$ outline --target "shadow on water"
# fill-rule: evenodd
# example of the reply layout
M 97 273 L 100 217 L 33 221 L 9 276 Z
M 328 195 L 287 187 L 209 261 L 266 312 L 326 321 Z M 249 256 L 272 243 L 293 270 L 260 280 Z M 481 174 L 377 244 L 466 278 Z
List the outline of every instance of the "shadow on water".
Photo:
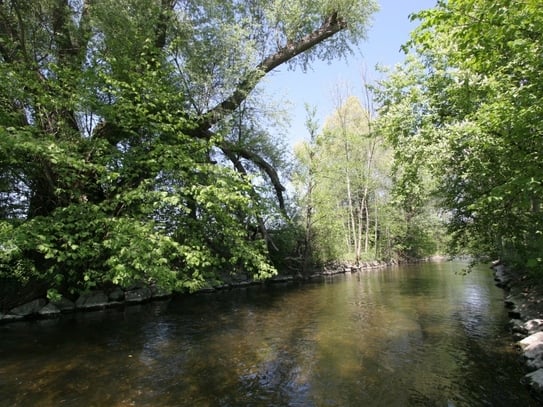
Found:
M 315 284 L 254 287 L 209 295 L 198 295 L 135 307 L 69 316 L 56 320 L 0 326 L 0 405 L 81 406 L 85 405 L 202 406 L 525 406 L 537 405 L 519 383 L 521 372 L 506 329 L 507 317 L 502 305 L 502 293 L 494 287 L 491 276 L 484 269 L 463 278 L 453 273 L 460 265 L 448 263 L 399 268 L 342 276 Z

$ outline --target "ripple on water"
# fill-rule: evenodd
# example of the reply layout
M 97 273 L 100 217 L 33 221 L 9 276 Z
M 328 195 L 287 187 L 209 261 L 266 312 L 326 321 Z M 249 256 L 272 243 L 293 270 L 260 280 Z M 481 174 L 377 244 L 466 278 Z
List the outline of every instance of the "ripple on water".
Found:
M 521 372 L 506 329 L 507 316 L 501 302 L 502 294 L 493 284 L 492 277 L 483 270 L 464 277 L 453 274 L 462 264 L 425 264 L 330 279 L 324 283 L 298 286 L 263 287 L 178 299 L 156 306 L 111 310 L 89 316 L 66 317 L 60 320 L 0 327 L 0 404 L 10 405 L 71 406 L 89 405 L 194 406 L 282 405 L 295 406 L 526 406 L 537 405 L 519 383 Z

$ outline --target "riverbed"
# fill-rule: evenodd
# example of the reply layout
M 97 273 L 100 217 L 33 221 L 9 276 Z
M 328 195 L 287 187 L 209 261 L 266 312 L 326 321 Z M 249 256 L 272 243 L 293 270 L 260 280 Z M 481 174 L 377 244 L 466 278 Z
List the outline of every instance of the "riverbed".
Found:
M 460 275 L 465 265 L 456 261 L 394 267 L 331 277 L 318 282 L 282 284 L 195 295 L 135 306 L 89 313 L 66 315 L 59 319 L 16 323 L 0 326 L 0 406 L 388 406 L 539 406 L 519 380 L 524 375 L 507 326 L 508 318 L 503 305 L 503 292 L 494 285 L 490 269 L 486 266 L 477 268 L 470 275 Z

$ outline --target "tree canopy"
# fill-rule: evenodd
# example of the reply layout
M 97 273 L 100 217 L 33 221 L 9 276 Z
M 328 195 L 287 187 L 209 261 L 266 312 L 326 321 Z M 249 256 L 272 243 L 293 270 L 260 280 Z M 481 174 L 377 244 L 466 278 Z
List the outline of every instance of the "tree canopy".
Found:
M 0 287 L 1 309 L 9 308 L 11 299 L 48 292 L 49 296 L 72 295 L 97 286 L 148 283 L 183 291 L 240 278 L 264 279 L 271 276 L 292 257 L 302 270 L 329 261 L 422 257 L 435 252 L 444 239 L 439 224 L 447 220 L 452 252 L 497 257 L 535 269 L 541 265 L 543 244 L 541 159 L 542 37 L 543 15 L 537 1 L 448 0 L 411 17 L 421 22 L 404 48 L 408 58 L 370 91 L 364 83 L 364 101 L 338 91 L 334 111 L 320 129 L 315 111 L 308 116 L 309 140 L 297 146 L 295 166 L 290 163 L 277 129 L 287 115 L 259 93 L 260 80 L 279 66 L 307 70 L 315 60 L 331 61 L 348 55 L 363 40 L 372 14 L 378 8 L 373 0 L 264 1 L 98 0 L 0 0 Z M 286 184 L 292 185 L 298 194 L 289 202 Z
M 395 147 L 396 159 L 403 166 L 398 176 L 405 193 L 416 197 L 425 176 L 431 175 L 435 182 L 424 191 L 438 197 L 448 219 L 454 252 L 467 252 L 475 255 L 500 257 L 517 265 L 535 267 L 541 263 L 542 229 L 541 199 L 543 191 L 541 179 L 541 104 L 542 90 L 540 73 L 543 66 L 541 32 L 543 15 L 536 1 L 514 1 L 450 0 L 439 1 L 435 8 L 413 15 L 421 22 L 404 48 L 410 55 L 405 65 L 400 66 L 381 84 L 379 97 L 381 108 L 381 130 Z
M 364 38 L 369 19 L 377 7 L 372 0 L 270 1 L 82 0 L 0 1 L 0 271 L 4 290 L 48 290 L 50 295 L 67 294 L 109 283 L 128 285 L 136 281 L 152 282 L 179 290 L 190 290 L 223 278 L 229 273 L 244 273 L 262 279 L 276 272 L 268 257 L 267 219 L 284 216 L 285 208 L 280 154 L 266 129 L 257 123 L 265 114 L 253 92 L 262 77 L 280 65 L 308 67 L 314 59 L 328 60 L 344 56 Z

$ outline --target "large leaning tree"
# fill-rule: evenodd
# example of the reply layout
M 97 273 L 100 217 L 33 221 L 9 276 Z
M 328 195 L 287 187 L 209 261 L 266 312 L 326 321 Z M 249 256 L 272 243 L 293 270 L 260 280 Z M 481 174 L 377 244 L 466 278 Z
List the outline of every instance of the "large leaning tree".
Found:
M 141 280 L 180 290 L 191 289 L 224 278 L 222 272 L 247 274 L 262 278 L 274 273 L 267 254 L 266 218 L 284 211 L 284 191 L 275 144 L 258 119 L 264 114 L 253 94 L 262 77 L 281 66 L 300 66 L 306 70 L 315 59 L 330 61 L 347 54 L 364 37 L 369 18 L 377 8 L 372 0 L 269 1 L 173 0 L 0 0 L 0 285 L 20 296 L 47 290 L 50 296 L 72 293 L 103 284 L 128 285 Z M 273 206 L 267 198 L 271 190 L 275 196 Z

